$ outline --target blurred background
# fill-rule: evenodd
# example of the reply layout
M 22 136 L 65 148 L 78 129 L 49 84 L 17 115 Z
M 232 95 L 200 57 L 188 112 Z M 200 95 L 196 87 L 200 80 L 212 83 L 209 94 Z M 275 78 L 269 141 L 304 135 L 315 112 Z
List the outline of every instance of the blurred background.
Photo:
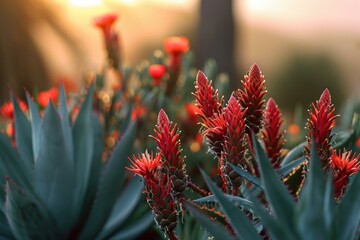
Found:
M 198 67 L 202 68 L 205 59 L 213 58 L 217 61 L 219 71 L 229 73 L 232 88 L 239 87 L 240 82 L 250 65 L 257 62 L 266 78 L 269 95 L 274 98 L 282 109 L 290 111 L 300 104 L 307 108 L 311 102 L 318 98 L 324 88 L 329 87 L 336 105 L 344 103 L 344 99 L 360 96 L 360 19 L 358 15 L 360 8 L 360 0 L 319 0 L 315 1 L 305 0 L 288 1 L 282 0 L 144 0 L 14 0 L 0 2 L 0 78 L 1 90 L 0 101 L 8 100 L 8 89 L 21 93 L 22 88 L 43 90 L 49 87 L 50 83 L 63 79 L 78 81 L 88 72 L 99 71 L 106 60 L 106 54 L 101 32 L 94 27 L 93 20 L 97 16 L 110 12 L 119 14 L 120 20 L 116 26 L 119 32 L 123 46 L 123 58 L 126 64 L 134 65 L 151 56 L 154 50 L 162 48 L 164 37 L 182 35 L 190 38 L 191 48 L 195 55 Z

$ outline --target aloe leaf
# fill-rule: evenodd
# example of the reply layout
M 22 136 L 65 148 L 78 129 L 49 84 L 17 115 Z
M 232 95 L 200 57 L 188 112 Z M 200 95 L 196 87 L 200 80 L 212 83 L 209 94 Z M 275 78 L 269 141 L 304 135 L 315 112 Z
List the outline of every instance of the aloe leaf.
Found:
M 19 156 L 17 152 L 13 147 L 8 137 L 2 133 L 0 133 L 0 169 L 2 169 L 2 173 L 7 176 L 14 180 L 22 186 L 28 189 L 32 189 L 31 180 L 30 182 L 31 177 L 31 173 L 28 168 L 24 165 Z
M 50 102 L 46 110 L 41 130 L 40 131 L 40 146 L 38 159 L 35 164 L 34 175 L 34 185 L 35 191 L 42 202 L 49 210 L 61 231 L 64 236 L 70 232 L 73 223 L 72 219 L 73 213 L 73 207 L 74 174 L 72 164 L 70 161 L 71 156 L 67 147 L 62 128 L 60 117 L 52 103 Z
M 296 239 L 295 237 L 288 228 L 284 227 L 281 222 L 274 218 L 262 205 L 252 194 L 248 192 L 248 195 L 251 202 L 253 202 L 254 206 L 253 208 L 255 213 L 261 220 L 262 225 L 264 225 L 269 236 L 270 234 L 271 239 Z
M 143 184 L 138 176 L 134 178 L 126 187 L 122 192 L 120 197 L 119 197 L 112 210 L 112 212 L 108 220 L 104 226 L 101 233 L 100 232 L 99 238 L 105 238 L 109 236 L 121 227 L 121 226 L 131 214 L 137 205 L 140 199 L 143 188 Z
M 16 145 L 20 156 L 22 160 L 23 164 L 25 164 L 28 169 L 28 171 L 32 171 L 34 161 L 33 156 L 32 141 L 32 137 L 31 126 L 29 121 L 23 112 L 20 108 L 17 100 L 13 97 L 12 96 L 13 107 L 14 105 L 15 127 L 15 135 Z
M 247 217 L 242 211 L 239 207 L 235 206 L 210 179 L 200 168 L 203 177 L 209 188 L 213 193 L 218 201 L 219 204 L 223 210 L 233 229 L 238 238 L 243 239 L 250 239 L 248 240 L 257 239 L 261 239 L 254 227 Z
M 291 229 L 294 227 L 294 223 L 293 214 L 294 216 L 295 203 L 285 186 L 276 173 L 271 164 L 270 161 L 264 152 L 254 134 L 253 137 L 253 144 L 257 162 L 260 169 L 262 183 L 265 189 L 264 189 L 266 196 L 275 215 L 279 222 L 285 227 Z
M 229 195 L 225 195 L 228 199 L 229 200 L 234 203 L 250 211 L 252 211 L 253 203 L 246 199 L 241 197 Z M 217 198 L 213 195 L 209 195 L 211 196 L 208 196 L 193 200 L 193 202 L 197 203 L 201 203 L 218 202 Z
M 116 192 L 119 192 L 119 188 L 124 180 L 125 168 L 128 162 L 128 157 L 130 156 L 136 132 L 136 123 L 132 122 L 124 135 L 120 140 L 111 156 L 110 157 L 103 171 L 98 190 L 97 197 L 95 200 L 94 205 L 84 229 L 80 236 L 80 239 L 90 239 L 94 238 L 104 225 L 107 220 L 116 200 L 117 195 Z
M 79 217 L 84 207 L 83 205 L 86 192 L 89 182 L 91 171 L 93 157 L 94 131 L 92 123 L 92 107 L 94 86 L 92 85 L 90 88 L 80 109 L 72 130 L 74 155 L 75 179 L 76 180 L 75 201 L 75 216 Z
M 261 187 L 259 188 L 264 189 L 264 187 L 262 183 L 259 178 L 256 177 L 252 175 L 246 171 L 230 163 L 228 163 L 232 169 L 236 172 L 241 176 L 258 187 Z
M 71 128 L 69 114 L 66 102 L 66 97 L 64 87 L 65 86 L 61 85 L 60 90 L 60 98 L 59 113 L 61 117 L 62 130 L 63 130 L 64 137 L 67 151 L 70 158 L 69 160 L 72 165 L 74 165 L 73 147 L 72 130 Z
M 3 211 L 0 211 L 0 239 L 4 239 L 2 238 L 9 239 L 15 239 L 12 233 L 6 218 Z M 5 187 L 5 184 L 4 185 Z M 3 206 L 2 207 L 3 209 Z
M 50 215 L 45 208 L 31 193 L 15 184 L 12 180 L 7 180 L 6 186 L 7 192 L 5 206 L 5 212 L 10 228 L 16 239 L 56 239 L 56 236 L 58 236 L 58 231 Z
M 337 212 L 338 214 L 336 220 L 336 227 L 337 225 L 336 231 L 337 235 L 336 239 L 355 239 L 356 234 L 360 223 L 360 175 L 359 173 L 357 173 L 351 183 L 348 187 L 343 198 L 338 206 Z
M 31 120 L 32 136 L 32 140 L 33 156 L 34 162 L 36 162 L 38 158 L 38 154 L 40 146 L 39 141 L 41 122 L 42 122 L 40 114 L 37 106 L 31 98 L 31 96 L 27 93 L 26 95 L 29 108 L 30 116 Z
M 126 116 L 123 123 L 122 124 L 120 128 L 120 132 L 125 132 L 127 128 L 131 122 L 131 116 L 133 108 L 133 103 L 131 102 L 132 103 L 128 104 L 127 109 L 128 107 L 127 111 Z
M 235 239 L 226 229 L 224 226 L 220 225 L 220 224 L 203 213 L 202 213 L 200 209 L 193 204 L 189 202 L 184 202 L 184 206 L 193 216 L 202 226 L 206 228 L 209 233 L 216 239 L 226 240 Z
M 153 215 L 150 213 L 148 213 L 143 216 L 131 226 L 121 230 L 117 233 L 110 237 L 109 240 L 124 240 L 135 239 L 151 225 L 154 221 Z
M 299 214 L 298 221 L 298 230 L 303 239 L 319 239 L 323 238 L 327 239 L 331 236 L 326 236 L 326 232 L 325 223 L 323 217 L 323 213 L 321 210 L 324 206 L 324 198 L 325 182 L 323 174 L 321 169 L 320 162 L 319 158 L 317 154 L 317 150 L 314 141 L 311 147 L 311 157 L 309 161 L 309 172 L 306 178 L 304 185 L 300 194 L 299 204 L 297 209 Z
M 333 227 L 335 221 L 334 217 L 335 211 L 335 204 L 333 188 L 333 179 L 331 174 L 329 174 L 326 185 L 325 191 L 324 204 L 323 209 L 323 213 L 325 224 L 327 231 L 329 231 L 331 236 L 332 236 L 336 235 L 332 233 L 335 231 L 334 225 Z
M 295 169 L 300 166 L 301 166 L 301 164 L 305 162 L 306 158 L 305 157 L 301 157 L 285 165 L 282 165 L 278 172 L 281 178 L 285 177 L 289 174 Z
M 304 150 L 304 148 L 307 144 L 306 140 L 289 151 L 282 161 L 281 165 L 285 165 L 296 159 L 300 155 L 301 155 Z

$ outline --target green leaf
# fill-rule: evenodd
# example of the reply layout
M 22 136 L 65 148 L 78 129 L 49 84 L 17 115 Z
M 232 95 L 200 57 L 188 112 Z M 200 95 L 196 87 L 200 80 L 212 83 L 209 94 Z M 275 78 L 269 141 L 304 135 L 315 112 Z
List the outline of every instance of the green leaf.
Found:
M 138 221 L 129 227 L 120 231 L 109 238 L 109 240 L 124 240 L 135 239 L 151 225 L 154 221 L 153 215 L 151 213 L 147 213 L 147 214 L 141 217 Z M 98 238 L 101 239 L 103 238 Z
M 281 178 L 283 178 L 287 176 L 289 174 L 295 169 L 305 162 L 306 158 L 304 157 L 300 157 L 300 158 L 293 161 L 285 165 L 281 166 L 281 167 L 278 172 L 278 176 L 279 174 Z
M 197 207 L 193 204 L 189 202 L 185 201 L 184 206 L 193 216 L 202 226 L 206 228 L 209 233 L 216 239 L 227 240 L 234 239 L 234 238 L 223 225 L 221 225 L 217 222 L 206 215 Z
M 89 89 L 89 90 L 81 107 L 78 115 L 75 121 L 72 132 L 73 140 L 74 152 L 75 180 L 76 184 L 75 193 L 75 216 L 80 217 L 81 213 L 84 208 L 84 200 L 88 186 L 92 167 L 94 139 L 94 132 L 92 120 L 92 104 L 93 100 L 94 84 Z
M 104 225 L 113 207 L 117 197 L 117 193 L 119 192 L 119 188 L 124 180 L 125 168 L 128 162 L 128 157 L 130 156 L 136 132 L 136 123 L 132 122 L 124 135 L 120 140 L 105 167 L 101 178 L 97 196 L 95 200 L 94 205 L 84 229 L 80 236 L 80 239 L 90 239 L 94 238 Z
M 35 191 L 42 202 L 47 207 L 54 218 L 60 230 L 63 237 L 66 237 L 73 225 L 73 210 L 74 174 L 70 156 L 67 147 L 62 128 L 61 120 L 52 103 L 50 102 L 46 110 L 42 126 L 40 130 L 40 142 L 39 157 L 35 164 L 34 177 L 34 185 Z
M 250 211 L 252 211 L 253 203 L 246 199 L 241 197 L 229 195 L 225 195 L 228 199 L 229 200 L 234 203 Z M 213 195 L 209 195 L 211 196 L 208 196 L 193 200 L 193 202 L 198 203 L 205 203 L 214 202 L 218 202 L 216 197 Z
M 281 164 L 281 165 L 285 165 L 291 162 L 297 158 L 298 156 L 302 154 L 304 150 L 304 146 L 308 145 L 307 144 L 306 140 L 289 151 L 282 161 Z
M 61 117 L 61 123 L 65 141 L 67 153 L 65 153 L 69 156 L 69 160 L 72 166 L 74 166 L 73 142 L 71 125 L 70 124 L 70 120 L 69 113 L 67 108 L 65 91 L 63 85 L 61 85 L 60 90 L 60 98 L 59 113 Z
M 335 206 L 336 206 L 334 198 L 333 185 L 333 179 L 331 174 L 329 174 L 326 185 L 325 192 L 324 200 L 323 213 L 325 224 L 325 225 L 330 236 L 335 236 L 335 234 L 333 234 L 335 229 L 334 225 L 335 221 L 334 217 L 335 213 Z
M 29 121 L 23 112 L 20 108 L 17 100 L 13 97 L 12 96 L 12 101 L 14 106 L 14 110 L 15 122 L 14 120 L 15 128 L 15 135 L 16 145 L 20 156 L 22 160 L 23 164 L 25 164 L 28 169 L 28 171 L 32 171 L 34 162 L 33 156 L 32 141 L 32 137 L 31 126 Z
M 295 203 L 285 186 L 276 173 L 271 164 L 270 161 L 264 152 L 254 134 L 252 137 L 254 150 L 256 156 L 256 160 L 260 169 L 262 183 L 265 189 L 265 193 L 270 205 L 273 212 L 278 220 L 283 226 L 285 228 L 294 229 L 294 215 Z
M 22 186 L 28 189 L 32 189 L 31 180 L 30 182 L 31 177 L 31 173 L 28 168 L 24 165 L 15 149 L 13 147 L 8 137 L 2 133 L 0 133 L 0 167 L 4 175 L 8 176 Z
M 260 218 L 263 225 L 266 229 L 268 234 L 270 235 L 271 239 L 280 239 L 278 240 L 287 239 L 298 239 L 291 232 L 288 228 L 284 227 L 281 222 L 274 218 L 262 205 L 251 193 L 247 192 L 247 194 L 249 197 L 250 201 L 254 204 L 253 208 L 256 215 Z
M 264 189 L 264 187 L 262 183 L 259 178 L 256 177 L 252 175 L 246 171 L 237 166 L 234 165 L 230 163 L 228 163 L 231 168 L 241 176 L 258 187 L 261 187 L 259 188 Z
M 261 239 L 254 227 L 247 217 L 242 211 L 239 207 L 235 206 L 222 192 L 210 179 L 200 168 L 203 177 L 209 188 L 213 193 L 217 199 L 219 204 L 223 210 L 227 219 L 228 219 L 235 233 L 239 239 L 247 239 L 251 240 L 256 239 Z
M 323 211 L 320 210 L 324 208 L 324 198 L 325 182 L 323 174 L 321 169 L 320 162 L 319 158 L 317 154 L 317 149 L 313 140 L 311 148 L 311 157 L 309 161 L 309 172 L 307 176 L 303 187 L 301 191 L 300 196 L 298 207 L 298 231 L 303 239 L 327 239 L 331 236 L 326 236 L 326 231 L 325 222 L 323 216 Z
M 32 141 L 33 155 L 34 162 L 36 162 L 38 158 L 38 155 L 40 147 L 39 140 L 41 124 L 42 120 L 37 106 L 34 102 L 29 94 L 27 93 L 26 95 L 27 99 L 27 103 L 28 103 L 31 121 L 32 135 Z
M 356 235 L 360 221 L 360 175 L 358 172 L 354 178 L 350 185 L 348 186 L 344 196 L 342 200 L 338 206 L 337 212 L 338 214 L 336 220 L 337 226 L 336 230 L 337 236 L 336 234 L 336 239 L 354 239 Z
M 4 239 L 2 238 L 9 239 L 15 239 L 11 231 L 10 227 L 5 216 L 3 211 L 4 210 L 0 211 L 0 239 Z M 5 185 L 6 184 L 2 185 L 5 186 Z M 5 195 L 4 196 L 5 198 Z M 3 206 L 2 207 L 3 209 Z
M 122 192 L 120 197 L 115 204 L 112 210 L 112 212 L 108 220 L 104 226 L 100 235 L 99 234 L 99 238 L 106 238 L 112 234 L 118 229 L 120 228 L 122 224 L 126 221 L 137 205 L 140 199 L 143 188 L 143 184 L 138 176 L 134 178 L 126 187 Z
M 50 215 L 41 203 L 29 192 L 15 184 L 12 180 L 8 180 L 6 184 L 7 193 L 6 197 L 5 208 L 5 212 L 10 228 L 16 239 L 56 239 L 59 233 L 55 226 L 53 220 Z

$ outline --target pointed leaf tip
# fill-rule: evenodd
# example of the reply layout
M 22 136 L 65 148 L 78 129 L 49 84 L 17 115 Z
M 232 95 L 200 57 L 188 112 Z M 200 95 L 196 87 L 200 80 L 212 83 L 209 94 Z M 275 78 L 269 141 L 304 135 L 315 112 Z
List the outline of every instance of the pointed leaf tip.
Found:
M 196 77 L 196 81 L 197 85 L 205 85 L 208 81 L 208 80 L 205 74 L 200 70 L 199 70 Z
M 170 121 L 166 113 L 163 109 L 160 109 L 158 116 L 157 124 L 159 128 L 164 128 L 162 127 L 166 126 L 170 124 Z
M 331 105 L 331 96 L 330 91 L 326 88 L 323 92 L 321 96 L 320 95 L 319 104 L 322 105 L 327 105 L 327 106 Z

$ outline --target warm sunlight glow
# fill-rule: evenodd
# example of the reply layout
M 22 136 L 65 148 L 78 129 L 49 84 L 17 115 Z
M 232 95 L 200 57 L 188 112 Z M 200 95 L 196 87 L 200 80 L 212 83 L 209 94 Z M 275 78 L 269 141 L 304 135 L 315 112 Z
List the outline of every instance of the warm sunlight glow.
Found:
M 101 4 L 101 0 L 69 0 L 69 4 L 76 7 L 90 7 L 97 6 Z

